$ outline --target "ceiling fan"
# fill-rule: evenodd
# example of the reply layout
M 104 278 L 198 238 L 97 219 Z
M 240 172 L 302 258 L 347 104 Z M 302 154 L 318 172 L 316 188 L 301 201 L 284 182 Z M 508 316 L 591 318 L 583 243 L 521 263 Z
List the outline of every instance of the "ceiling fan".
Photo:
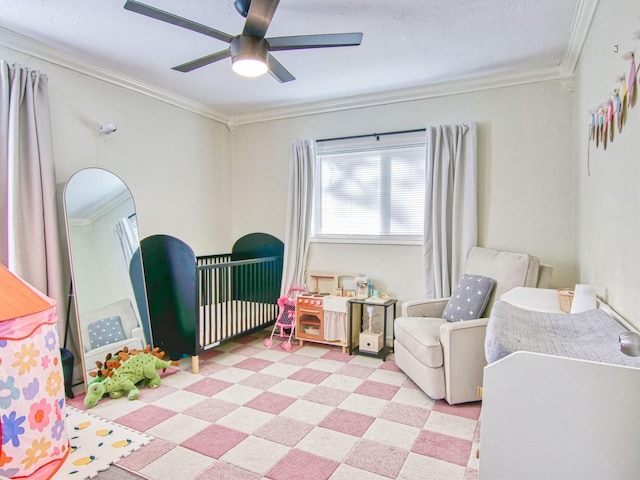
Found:
M 246 20 L 243 31 L 240 35 L 234 36 L 133 0 L 127 0 L 123 8 L 127 10 L 206 35 L 231 44 L 228 49 L 211 54 L 174 67 L 173 69 L 182 72 L 188 72 L 229 57 L 232 57 L 232 67 L 235 72 L 245 76 L 260 76 L 268 71 L 281 83 L 295 80 L 294 76 L 269 53 L 274 51 L 361 45 L 363 33 L 320 34 L 264 38 L 280 0 L 235 0 L 234 5 L 236 9 Z

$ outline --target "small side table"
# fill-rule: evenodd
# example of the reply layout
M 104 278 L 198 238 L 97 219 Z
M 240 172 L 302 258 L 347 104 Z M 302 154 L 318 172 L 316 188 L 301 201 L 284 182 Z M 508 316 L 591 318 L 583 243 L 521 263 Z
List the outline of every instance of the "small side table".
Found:
M 388 308 L 393 307 L 392 323 L 396 316 L 396 309 L 397 299 L 387 299 L 384 303 L 378 302 L 370 302 L 365 299 L 359 299 L 351 298 L 349 301 L 349 311 L 348 334 L 349 344 L 348 351 L 350 355 L 357 354 L 379 358 L 385 360 L 388 352 L 387 339 Z M 383 307 L 383 347 L 378 353 L 363 351 L 358 348 L 360 347 L 353 347 L 352 339 L 353 317 L 353 304 L 359 304 L 363 306 L 360 310 L 360 332 L 362 332 L 363 326 L 364 306 L 368 306 L 372 305 L 378 307 Z

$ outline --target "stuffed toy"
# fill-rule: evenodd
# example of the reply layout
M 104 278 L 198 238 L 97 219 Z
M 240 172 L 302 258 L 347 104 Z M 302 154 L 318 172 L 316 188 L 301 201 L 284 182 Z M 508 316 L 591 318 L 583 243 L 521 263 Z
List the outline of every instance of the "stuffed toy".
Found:
M 87 408 L 94 407 L 107 393 L 111 399 L 119 398 L 127 394 L 128 400 L 134 400 L 138 398 L 140 393 L 138 386 L 146 386 L 157 389 L 161 382 L 161 378 L 158 373 L 160 369 L 164 370 L 172 365 L 176 366 L 180 363 L 176 361 L 166 361 L 162 359 L 163 353 L 156 349 L 152 350 L 148 347 L 143 351 L 134 350 L 130 351 L 126 350 L 118 352 L 115 356 L 108 355 L 104 364 L 97 362 L 98 370 L 89 374 L 97 378 L 89 386 L 84 402 Z

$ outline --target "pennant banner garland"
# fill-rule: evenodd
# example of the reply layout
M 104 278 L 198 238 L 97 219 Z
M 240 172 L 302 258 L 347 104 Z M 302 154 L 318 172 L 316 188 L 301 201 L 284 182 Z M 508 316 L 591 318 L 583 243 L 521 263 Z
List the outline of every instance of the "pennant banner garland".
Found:
M 635 106 L 637 97 L 638 86 L 636 84 L 638 80 L 638 71 L 636 67 L 635 57 L 633 52 L 628 52 L 622 57 L 626 60 L 630 61 L 630 68 L 628 77 L 623 75 L 619 78 L 620 88 L 615 89 L 609 99 L 596 108 L 590 111 L 591 120 L 589 127 L 589 140 L 595 143 L 597 149 L 601 144 L 606 151 L 607 144 L 613 142 L 614 138 L 614 132 L 617 128 L 618 133 L 621 133 L 626 120 L 627 111 Z

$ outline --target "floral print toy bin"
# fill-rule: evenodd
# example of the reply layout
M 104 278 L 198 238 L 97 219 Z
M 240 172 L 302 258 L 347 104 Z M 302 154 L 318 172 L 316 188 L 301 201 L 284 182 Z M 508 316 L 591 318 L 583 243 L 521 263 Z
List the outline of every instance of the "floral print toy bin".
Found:
M 0 265 L 0 431 L 1 435 L 0 454 L 0 478 L 25 478 L 37 480 L 50 478 L 61 466 L 69 452 L 68 440 L 64 417 L 64 386 L 57 327 L 56 302 L 42 294 Z

